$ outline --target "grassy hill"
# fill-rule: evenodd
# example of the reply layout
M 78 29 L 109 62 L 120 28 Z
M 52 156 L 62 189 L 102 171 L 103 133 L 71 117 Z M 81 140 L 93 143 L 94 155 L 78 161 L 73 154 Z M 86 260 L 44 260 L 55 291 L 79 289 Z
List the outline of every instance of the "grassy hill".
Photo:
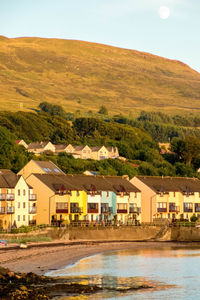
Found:
M 101 105 L 105 105 L 112 114 L 121 112 L 127 115 L 131 113 L 135 114 L 141 110 L 175 112 L 200 110 L 200 74 L 181 62 L 166 59 L 146 53 L 87 42 L 68 40 L 32 38 L 24 38 L 10 39 L 0 36 L 0 110 L 9 110 L 13 111 L 35 109 L 41 101 L 46 101 L 56 104 L 62 105 L 65 110 L 73 112 L 77 110 L 84 111 L 92 110 L 96 112 Z

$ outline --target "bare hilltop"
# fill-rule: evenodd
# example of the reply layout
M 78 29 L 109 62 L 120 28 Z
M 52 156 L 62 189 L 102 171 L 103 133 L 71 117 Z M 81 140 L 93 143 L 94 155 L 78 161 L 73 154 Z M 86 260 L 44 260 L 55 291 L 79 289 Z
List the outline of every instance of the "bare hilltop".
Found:
M 142 110 L 172 112 L 193 111 L 200 108 L 200 74 L 181 62 L 164 58 L 146 53 L 88 42 L 70 40 L 35 38 L 20 38 L 10 39 L 0 36 L 0 110 L 10 110 L 14 111 L 36 109 L 39 103 L 45 101 L 63 106 L 66 111 L 73 112 L 77 110 L 84 111 L 97 111 L 101 105 L 105 105 L 111 114 L 122 113 L 126 115 L 130 113 L 134 114 Z

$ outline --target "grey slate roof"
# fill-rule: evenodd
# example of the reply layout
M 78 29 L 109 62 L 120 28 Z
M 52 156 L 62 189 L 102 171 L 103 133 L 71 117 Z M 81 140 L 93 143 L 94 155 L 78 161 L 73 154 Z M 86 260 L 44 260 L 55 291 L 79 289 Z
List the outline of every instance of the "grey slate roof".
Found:
M 169 177 L 149 176 L 136 176 L 136 177 L 153 190 L 158 193 L 161 192 L 176 192 L 189 193 L 200 192 L 200 182 L 197 178 L 177 177 Z

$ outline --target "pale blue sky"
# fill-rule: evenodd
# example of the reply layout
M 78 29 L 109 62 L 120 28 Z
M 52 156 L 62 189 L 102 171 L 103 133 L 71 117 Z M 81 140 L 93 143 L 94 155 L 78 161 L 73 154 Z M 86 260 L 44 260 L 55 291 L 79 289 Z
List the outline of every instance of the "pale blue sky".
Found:
M 148 52 L 165 57 L 180 60 L 189 65 L 200 72 L 200 0 L 0 0 L 0 34 L 9 37 L 35 36 L 40 37 L 72 39 L 95 42 Z M 166 6 L 170 8 L 171 13 L 169 18 L 164 20 L 159 17 L 158 11 L 160 6 Z

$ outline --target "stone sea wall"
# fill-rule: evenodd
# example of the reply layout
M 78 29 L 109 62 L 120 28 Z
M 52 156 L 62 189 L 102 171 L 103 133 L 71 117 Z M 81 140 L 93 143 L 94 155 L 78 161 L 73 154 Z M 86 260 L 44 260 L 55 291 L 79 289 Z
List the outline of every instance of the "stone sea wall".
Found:
M 196 241 L 200 241 L 200 228 L 191 227 L 179 227 L 157 226 L 128 226 L 124 227 L 102 227 L 98 228 L 92 227 L 93 228 L 83 227 L 61 228 L 49 228 L 43 229 L 33 232 L 17 234 L 0 234 L 0 239 L 18 239 L 32 237 L 48 237 L 54 240 L 61 240 L 65 241 L 70 240 L 94 240 L 117 241 L 142 241 L 149 240 L 170 241 L 191 242 Z

